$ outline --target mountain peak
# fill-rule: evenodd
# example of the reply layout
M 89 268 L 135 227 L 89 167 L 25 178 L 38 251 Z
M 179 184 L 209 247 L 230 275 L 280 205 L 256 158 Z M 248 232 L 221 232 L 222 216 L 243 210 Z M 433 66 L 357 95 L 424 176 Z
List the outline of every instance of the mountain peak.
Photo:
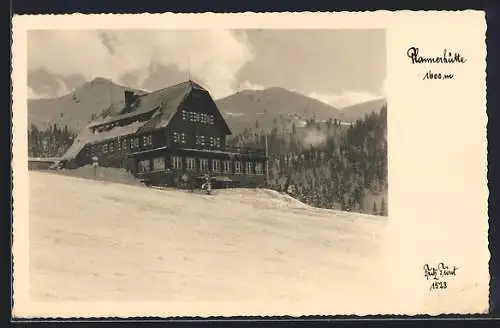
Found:
M 109 79 L 101 77 L 97 77 L 95 78 L 86 84 L 92 85 L 91 86 L 99 84 L 109 84 L 113 83 L 111 79 Z
M 289 92 L 293 92 L 293 91 L 286 89 L 282 87 L 276 86 L 271 86 L 273 87 L 269 87 L 263 90 L 266 91 L 277 91 L 284 92 L 282 91 Z

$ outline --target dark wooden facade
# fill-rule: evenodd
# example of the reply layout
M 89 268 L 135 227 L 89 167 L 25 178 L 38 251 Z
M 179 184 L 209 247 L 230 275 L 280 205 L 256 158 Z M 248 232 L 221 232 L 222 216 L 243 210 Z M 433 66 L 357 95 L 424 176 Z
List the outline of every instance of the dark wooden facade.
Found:
M 186 185 L 186 177 L 191 181 L 201 175 L 208 173 L 224 186 L 256 187 L 266 185 L 266 155 L 264 149 L 238 149 L 226 147 L 226 137 L 232 133 L 208 92 L 192 81 L 179 85 L 155 92 L 147 99 L 148 95 L 138 96 L 145 107 L 137 109 L 137 115 L 133 115 L 135 111 L 122 109 L 120 113 L 101 123 L 91 124 L 89 127 L 93 140 L 85 144 L 82 149 L 71 161 L 73 167 L 91 164 L 93 158 L 97 157 L 99 166 L 126 168 L 138 177 L 156 184 L 176 186 Z M 140 127 L 136 130 L 127 131 L 132 124 Z M 126 94 L 126 99 L 134 98 L 130 94 Z M 157 101 L 151 101 L 152 97 L 158 97 Z M 125 103 L 125 108 L 131 104 Z

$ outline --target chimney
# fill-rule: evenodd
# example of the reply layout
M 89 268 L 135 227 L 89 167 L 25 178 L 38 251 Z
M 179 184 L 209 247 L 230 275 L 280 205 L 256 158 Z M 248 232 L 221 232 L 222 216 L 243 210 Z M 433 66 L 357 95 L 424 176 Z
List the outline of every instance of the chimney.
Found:
M 136 96 L 133 91 L 126 90 L 125 92 L 124 90 L 125 102 L 125 107 L 131 107 L 135 100 L 136 100 Z

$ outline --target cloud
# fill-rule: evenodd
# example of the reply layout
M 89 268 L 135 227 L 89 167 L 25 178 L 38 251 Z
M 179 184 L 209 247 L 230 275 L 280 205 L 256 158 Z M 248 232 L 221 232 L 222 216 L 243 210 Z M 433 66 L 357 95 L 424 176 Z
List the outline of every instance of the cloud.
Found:
M 362 91 L 344 90 L 339 94 L 325 94 L 313 92 L 308 95 L 309 97 L 314 98 L 320 101 L 333 106 L 340 109 L 345 107 L 364 102 L 382 98 L 385 96 L 382 92 L 378 93 L 374 93 Z
M 49 85 L 45 85 L 41 88 L 36 88 L 32 86 L 28 86 L 28 99 L 40 99 L 57 98 L 65 95 L 71 92 L 64 81 L 58 78 L 54 78 Z
M 29 87 L 28 88 L 28 99 L 37 99 L 44 98 L 44 97 L 36 92 L 33 88 Z
M 247 80 L 243 81 L 245 82 L 240 83 L 238 90 L 264 90 L 265 88 L 263 85 L 255 84 L 252 83 Z
M 318 146 L 322 144 L 326 141 L 326 135 L 320 131 L 319 131 L 315 129 L 310 129 L 306 134 L 303 141 L 303 146 L 308 147 L 312 146 L 314 147 Z
M 383 96 L 384 97 L 388 96 L 387 95 L 387 89 L 386 84 L 387 86 L 387 78 L 384 78 L 384 80 L 381 87 L 379 91 L 379 94 Z
M 99 77 L 109 78 L 119 83 L 123 83 L 122 78 L 127 72 L 134 72 L 141 75 L 137 82 L 143 82 L 152 62 L 165 66 L 175 65 L 181 71 L 188 71 L 203 80 L 214 97 L 221 97 L 232 93 L 236 82 L 235 77 L 240 68 L 254 58 L 245 37 L 226 30 L 184 30 L 180 31 L 158 30 L 113 30 L 99 31 L 95 30 L 73 31 L 29 31 L 28 42 L 28 70 L 42 69 L 57 75 L 81 74 L 88 79 Z M 133 85 L 138 88 L 142 85 Z

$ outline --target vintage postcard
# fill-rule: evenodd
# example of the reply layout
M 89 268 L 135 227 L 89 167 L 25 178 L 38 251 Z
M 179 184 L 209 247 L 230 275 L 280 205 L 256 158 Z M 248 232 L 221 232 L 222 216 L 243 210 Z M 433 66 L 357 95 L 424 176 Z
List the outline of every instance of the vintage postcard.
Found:
M 489 276 L 487 185 L 485 14 L 479 11 L 431 12 L 381 11 L 376 12 L 113 15 L 60 15 L 16 16 L 13 20 L 13 316 L 18 318 L 89 317 L 265 316 L 484 313 L 488 311 Z

